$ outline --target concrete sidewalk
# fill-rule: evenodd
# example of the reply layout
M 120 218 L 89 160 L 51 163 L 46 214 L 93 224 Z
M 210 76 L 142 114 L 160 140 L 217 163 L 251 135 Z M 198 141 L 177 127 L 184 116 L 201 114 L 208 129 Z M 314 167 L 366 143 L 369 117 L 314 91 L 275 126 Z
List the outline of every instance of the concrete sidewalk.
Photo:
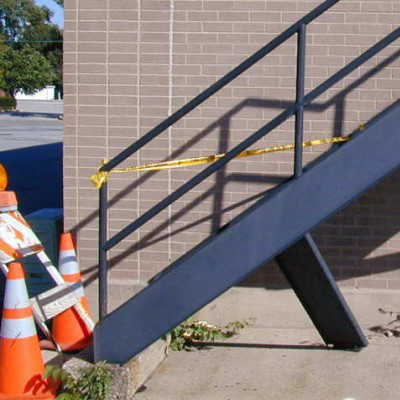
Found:
M 323 342 L 291 290 L 269 290 L 249 288 L 234 288 L 199 313 L 196 317 L 218 324 L 255 317 L 255 322 L 234 339 L 230 339 L 237 347 L 227 345 L 189 352 L 172 352 L 145 384 L 142 391 L 134 396 L 135 400 L 247 400 L 271 399 L 294 400 L 397 400 L 400 396 L 400 338 L 394 336 L 390 337 L 369 330 L 375 326 L 385 326 L 392 318 L 379 312 L 379 308 L 392 311 L 400 311 L 400 291 L 378 291 L 345 290 L 344 295 L 369 341 L 369 346 L 359 352 L 332 350 L 318 348 Z
M 22 113 L 26 113 L 37 114 L 40 116 L 40 114 L 55 115 L 59 115 L 63 113 L 63 100 L 17 100 L 17 108 L 18 112 Z

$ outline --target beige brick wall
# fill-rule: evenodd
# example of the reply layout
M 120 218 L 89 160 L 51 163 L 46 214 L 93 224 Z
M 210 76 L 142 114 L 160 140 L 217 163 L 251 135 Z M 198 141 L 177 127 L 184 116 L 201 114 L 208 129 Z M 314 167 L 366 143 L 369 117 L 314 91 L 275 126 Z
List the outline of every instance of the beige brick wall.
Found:
M 95 272 L 97 264 L 97 218 L 98 194 L 89 181 L 104 157 L 109 159 L 161 121 L 321 2 L 317 1 L 222 0 L 65 0 L 65 73 L 64 122 L 65 225 L 78 233 L 80 263 L 88 277 Z M 234 161 L 152 220 L 110 252 L 111 265 L 110 278 L 113 282 L 145 281 L 247 207 L 266 190 L 274 186 L 292 172 L 292 153 L 286 152 Z M 127 166 L 167 159 L 205 155 L 226 151 L 282 111 L 294 100 L 296 39 L 292 38 L 121 165 Z M 315 236 L 325 257 L 341 284 L 354 287 L 400 288 L 399 253 L 400 249 L 399 174 L 390 178 L 315 231 Z M 310 90 L 398 26 L 400 21 L 400 5 L 398 1 L 343 0 L 307 28 L 306 91 Z M 400 65 L 397 43 L 382 52 L 314 102 L 306 111 L 305 140 L 346 135 L 397 99 L 400 93 Z M 191 177 L 204 167 L 190 167 L 168 171 L 111 175 L 109 187 L 110 209 L 109 234 L 113 234 Z M 293 141 L 293 118 L 258 143 L 255 148 L 282 144 Z M 274 266 L 263 269 L 246 284 L 268 284 L 282 280 Z M 305 149 L 305 165 L 328 148 Z

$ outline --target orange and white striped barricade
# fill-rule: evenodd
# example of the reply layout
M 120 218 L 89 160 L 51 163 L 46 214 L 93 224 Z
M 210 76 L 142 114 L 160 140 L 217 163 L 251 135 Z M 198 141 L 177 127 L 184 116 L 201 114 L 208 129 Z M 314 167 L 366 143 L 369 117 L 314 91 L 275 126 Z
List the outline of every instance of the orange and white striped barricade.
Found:
M 0 191 L 0 268 L 7 275 L 8 269 L 6 264 L 29 255 L 36 254 L 39 259 L 56 284 L 57 288 L 51 289 L 50 295 L 43 294 L 35 297 L 31 301 L 36 321 L 45 334 L 51 339 L 51 336 L 44 322 L 49 319 L 69 308 L 74 307 L 79 316 L 91 331 L 94 329 L 94 322 L 80 303 L 79 289 L 66 283 L 61 275 L 46 254 L 40 241 L 18 210 L 16 197 L 14 192 L 10 192 Z M 53 299 L 57 293 L 65 295 L 62 299 L 55 302 L 49 301 L 45 299 Z
M 25 220 L 18 211 L 10 211 L 6 212 L 0 212 L 0 262 L 6 264 L 20 258 L 35 254 L 43 250 L 43 247 L 37 237 L 33 232 Z

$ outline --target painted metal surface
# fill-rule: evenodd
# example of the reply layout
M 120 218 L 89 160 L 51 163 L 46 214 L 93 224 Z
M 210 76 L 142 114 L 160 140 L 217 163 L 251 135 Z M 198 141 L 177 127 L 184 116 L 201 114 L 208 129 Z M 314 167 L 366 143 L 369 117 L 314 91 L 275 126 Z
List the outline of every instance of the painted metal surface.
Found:
M 100 188 L 99 199 L 99 254 L 98 252 L 99 260 L 99 314 L 100 320 L 107 315 L 107 310 L 108 290 L 107 283 L 108 275 L 108 271 L 107 252 L 103 249 L 107 241 L 107 217 L 108 213 L 107 202 L 107 182 Z
M 392 171 L 398 168 L 399 159 L 393 151 L 399 140 L 393 131 L 384 136 L 397 143 L 393 147 L 380 139 L 376 125 L 384 132 L 397 126 L 391 117 L 398 112 L 398 103 L 377 118 L 367 131 L 342 148 L 322 157 L 303 175 L 301 142 L 303 127 L 303 109 L 323 93 L 380 51 L 400 37 L 400 27 L 395 30 L 307 94 L 304 94 L 304 70 L 306 25 L 339 1 L 327 0 L 250 57 L 106 164 L 99 169 L 105 174 L 157 136 L 297 32 L 298 46 L 296 94 L 295 103 L 212 164 L 109 239 L 106 234 L 107 216 L 107 186 L 100 188 L 99 220 L 99 303 L 101 320 L 95 331 L 95 358 L 115 362 L 123 362 L 139 352 L 184 319 L 245 277 L 268 260 L 278 255 L 297 241 L 302 244 L 301 249 L 296 247 L 280 256 L 283 269 L 287 258 L 294 253 L 309 251 L 307 261 L 313 263 L 315 274 L 318 270 L 322 287 L 327 284 L 332 296 L 330 300 L 325 299 L 326 307 L 342 308 L 334 322 L 348 333 L 347 344 L 340 334 L 336 337 L 324 328 L 326 324 L 321 316 L 309 305 L 305 306 L 317 327 L 327 340 L 337 345 L 361 346 L 366 344 L 353 318 L 332 282 L 329 272 L 307 232 L 355 198 Z M 296 116 L 295 139 L 296 143 L 294 179 L 279 187 L 229 224 L 228 228 L 208 239 L 166 269 L 151 285 L 107 317 L 107 252 L 150 219 L 167 207 L 243 151 L 295 114 Z M 299 280 L 294 273 L 291 280 L 303 302 L 307 302 L 303 290 L 308 284 Z M 377 158 L 375 151 L 380 146 L 382 151 Z M 373 159 L 368 166 L 363 165 L 364 161 Z M 369 171 L 369 165 L 373 165 L 375 169 Z
M 346 348 L 365 347 L 368 343 L 362 331 L 348 306 L 319 250 L 310 234 L 306 235 L 275 258 L 279 266 L 326 344 L 330 344 L 337 348 Z
M 306 48 L 306 25 L 301 25 L 298 31 L 297 38 L 297 59 L 296 82 L 296 104 L 299 105 L 295 115 L 295 142 L 294 165 L 294 176 L 297 177 L 302 174 L 303 164 L 303 149 L 302 145 L 303 141 L 304 121 L 304 107 L 302 104 L 304 98 L 305 88 L 305 70 Z
M 306 233 L 400 167 L 398 123 L 400 119 L 400 100 L 394 105 L 374 119 L 365 131 L 355 134 L 354 139 L 319 158 L 297 178 L 288 181 L 269 193 L 233 221 L 217 235 L 206 240 L 174 263 L 153 283 L 99 322 L 94 331 L 95 360 L 106 360 L 110 362 L 122 363 L 131 358 L 178 324 L 271 259 L 277 256 L 303 237 Z

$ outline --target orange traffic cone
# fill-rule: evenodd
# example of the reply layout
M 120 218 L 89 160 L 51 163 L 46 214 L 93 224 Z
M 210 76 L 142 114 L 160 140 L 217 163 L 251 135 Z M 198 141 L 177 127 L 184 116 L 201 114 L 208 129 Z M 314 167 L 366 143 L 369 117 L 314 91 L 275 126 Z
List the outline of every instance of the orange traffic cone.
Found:
M 24 272 L 21 263 L 10 263 L 6 283 L 0 344 L 0 399 L 54 399 L 59 385 L 53 378 L 43 379 L 44 365 L 34 322 L 24 279 Z
M 93 334 L 91 330 L 80 317 L 75 309 L 71 308 L 58 315 L 53 319 L 52 333 L 55 340 L 60 346 L 63 351 L 76 351 L 84 348 L 91 343 Z M 81 277 L 74 247 L 73 239 L 71 233 L 62 233 L 60 243 L 59 271 L 66 282 L 73 283 L 81 283 Z M 80 303 L 87 313 L 90 314 L 87 299 L 84 293 L 83 287 L 80 288 Z

